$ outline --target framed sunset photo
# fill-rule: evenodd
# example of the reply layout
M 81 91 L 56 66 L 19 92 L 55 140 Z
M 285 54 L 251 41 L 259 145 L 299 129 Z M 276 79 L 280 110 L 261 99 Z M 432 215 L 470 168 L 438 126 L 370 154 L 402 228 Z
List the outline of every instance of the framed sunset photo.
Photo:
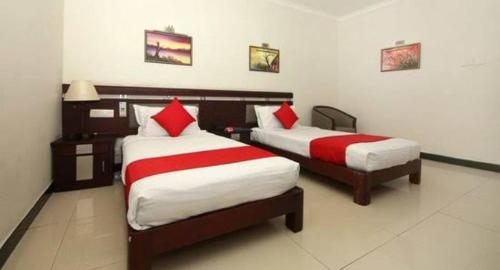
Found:
M 398 71 L 403 70 L 420 69 L 421 48 L 421 44 L 419 42 L 414 44 L 406 45 L 395 47 L 390 48 L 382 49 L 381 54 L 381 72 Z
M 145 62 L 160 63 L 166 64 L 183 65 L 192 66 L 192 37 L 185 35 L 156 31 L 145 30 Z

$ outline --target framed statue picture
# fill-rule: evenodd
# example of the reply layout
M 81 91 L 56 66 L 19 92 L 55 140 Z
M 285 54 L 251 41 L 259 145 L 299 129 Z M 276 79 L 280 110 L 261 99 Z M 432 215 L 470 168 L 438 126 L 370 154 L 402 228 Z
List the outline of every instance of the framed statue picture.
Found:
M 183 35 L 158 31 L 153 31 L 145 30 L 145 62 L 161 63 L 166 64 L 183 65 L 192 66 L 192 37 L 185 35 Z
M 421 45 L 419 42 L 414 44 L 406 45 L 395 47 L 390 48 L 382 49 L 381 54 L 381 72 L 398 71 L 403 70 L 420 69 Z
M 280 51 L 276 49 L 272 49 L 263 47 L 250 46 L 249 53 L 249 67 L 250 71 L 257 71 L 264 72 L 279 73 L 280 69 Z

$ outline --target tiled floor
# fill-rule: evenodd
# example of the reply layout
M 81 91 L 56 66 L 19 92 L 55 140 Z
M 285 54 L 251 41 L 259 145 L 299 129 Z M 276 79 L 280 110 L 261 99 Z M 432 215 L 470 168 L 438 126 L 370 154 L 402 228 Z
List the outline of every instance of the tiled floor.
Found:
M 352 203 L 349 189 L 313 174 L 302 173 L 299 185 L 305 189 L 305 211 L 304 230 L 296 235 L 286 229 L 282 218 L 175 252 L 157 259 L 154 264 L 154 269 L 343 269 L 351 270 L 366 269 L 440 269 L 500 269 L 500 174 L 424 161 L 422 186 L 410 185 L 406 177 L 374 189 L 372 204 L 365 208 Z M 4 269 L 47 269 L 80 270 L 95 269 L 105 270 L 126 269 L 126 230 L 122 187 L 118 183 L 110 187 L 53 194 L 6 264 Z

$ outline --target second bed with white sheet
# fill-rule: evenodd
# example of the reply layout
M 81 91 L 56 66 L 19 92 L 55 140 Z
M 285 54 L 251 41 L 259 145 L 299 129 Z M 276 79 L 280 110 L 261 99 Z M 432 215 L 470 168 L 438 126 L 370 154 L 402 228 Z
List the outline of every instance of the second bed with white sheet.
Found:
M 369 172 L 388 168 L 406 163 L 419 158 L 420 154 L 420 145 L 416 142 L 404 139 L 396 138 L 391 138 L 382 141 L 367 143 L 358 143 L 348 146 L 346 150 L 346 159 L 347 167 L 358 170 Z M 316 127 L 298 126 L 291 129 L 276 128 L 272 129 L 253 128 L 251 136 L 253 141 L 310 158 L 310 144 L 312 140 L 330 136 L 336 136 L 352 134 L 344 132 L 321 129 Z

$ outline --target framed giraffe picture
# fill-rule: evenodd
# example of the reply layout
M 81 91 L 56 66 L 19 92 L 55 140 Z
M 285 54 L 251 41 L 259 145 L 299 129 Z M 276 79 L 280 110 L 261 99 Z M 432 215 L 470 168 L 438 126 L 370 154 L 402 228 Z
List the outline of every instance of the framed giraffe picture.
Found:
M 272 49 L 263 47 L 250 46 L 249 59 L 249 67 L 251 71 L 256 71 L 276 73 L 280 73 L 280 51 L 276 49 Z
M 145 30 L 145 62 L 179 65 L 183 65 L 192 66 L 192 37 L 185 35 L 156 31 Z

